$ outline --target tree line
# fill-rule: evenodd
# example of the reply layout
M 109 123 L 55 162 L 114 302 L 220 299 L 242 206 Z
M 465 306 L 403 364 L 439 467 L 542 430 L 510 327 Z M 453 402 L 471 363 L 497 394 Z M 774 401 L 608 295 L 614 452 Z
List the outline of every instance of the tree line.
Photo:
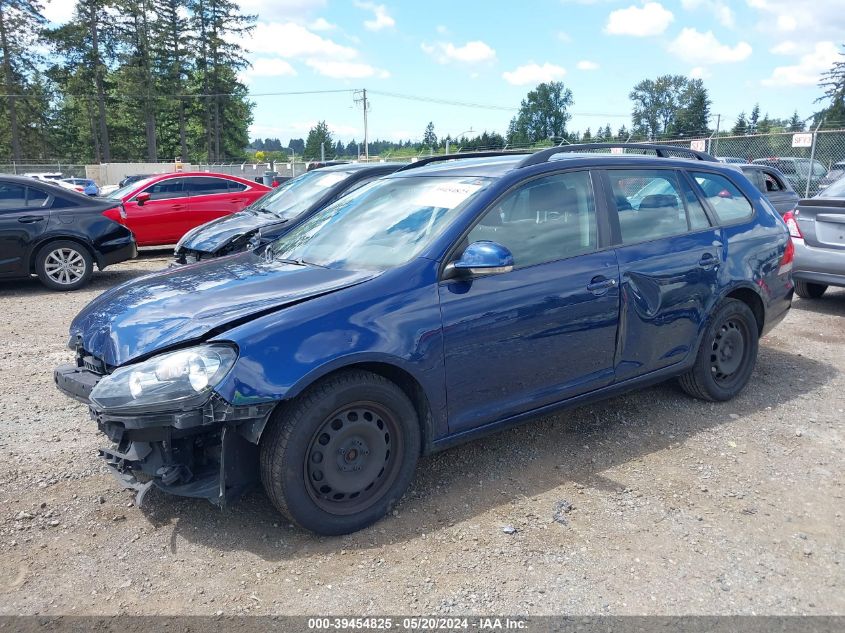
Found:
M 70 157 L 78 161 L 103 162 L 144 158 L 149 161 L 180 156 L 186 160 L 221 160 L 226 157 L 244 156 L 253 107 L 236 73 L 248 65 L 240 42 L 252 30 L 256 16 L 243 15 L 233 0 L 76 0 L 71 21 L 58 27 L 49 27 L 39 0 L 1 0 L 0 5 L 0 69 L 2 73 L 2 110 L 8 114 L 0 117 L 0 156 L 18 160 L 22 158 Z

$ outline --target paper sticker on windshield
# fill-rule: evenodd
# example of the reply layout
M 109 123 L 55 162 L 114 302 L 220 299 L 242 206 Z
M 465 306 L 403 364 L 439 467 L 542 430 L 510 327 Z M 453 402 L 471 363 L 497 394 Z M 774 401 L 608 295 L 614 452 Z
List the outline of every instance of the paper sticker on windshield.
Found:
M 324 188 L 330 187 L 338 183 L 347 178 L 349 174 L 345 172 L 331 172 L 323 175 L 318 179 L 318 185 Z
M 433 188 L 422 191 L 417 199 L 418 204 L 427 207 L 444 208 L 451 209 L 456 207 L 482 188 L 480 184 L 448 183 L 444 183 Z

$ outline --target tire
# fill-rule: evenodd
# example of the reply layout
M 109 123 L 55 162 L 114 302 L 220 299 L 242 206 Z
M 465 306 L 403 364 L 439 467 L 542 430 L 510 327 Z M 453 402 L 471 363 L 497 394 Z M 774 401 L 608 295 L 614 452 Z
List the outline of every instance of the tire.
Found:
M 759 332 L 754 314 L 744 302 L 734 299 L 727 299 L 719 304 L 704 335 L 694 365 L 690 371 L 679 378 L 680 385 L 687 394 L 700 399 L 711 401 L 727 401 L 737 395 L 747 384 L 755 366 L 758 349 Z M 738 357 L 737 351 L 742 352 Z
M 274 506 L 287 518 L 301 527 L 322 535 L 342 535 L 365 528 L 387 514 L 404 493 L 412 479 L 420 452 L 421 437 L 417 413 L 412 403 L 399 387 L 382 376 L 361 370 L 349 370 L 329 377 L 311 387 L 290 403 L 278 409 L 260 440 L 260 473 L 263 486 Z
M 35 269 L 41 283 L 49 289 L 63 291 L 72 291 L 84 287 L 90 280 L 93 270 L 93 260 L 89 251 L 77 242 L 66 240 L 56 240 L 46 244 L 37 253 L 35 263 Z
M 827 285 L 812 283 L 798 280 L 794 280 L 795 291 L 798 296 L 805 299 L 817 299 L 822 297 L 828 287 Z

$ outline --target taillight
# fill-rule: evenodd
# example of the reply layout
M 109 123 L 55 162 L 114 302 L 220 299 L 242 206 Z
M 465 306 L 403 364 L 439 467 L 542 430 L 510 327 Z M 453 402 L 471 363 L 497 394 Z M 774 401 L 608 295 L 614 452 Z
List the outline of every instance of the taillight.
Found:
M 116 222 L 120 223 L 123 216 L 120 212 L 117 207 L 113 207 L 102 212 L 103 215 Z
M 789 231 L 790 236 L 794 238 L 803 239 L 803 236 L 800 230 L 797 220 L 795 216 L 795 210 L 785 212 L 783 219 L 787 226 Z
M 795 251 L 795 247 L 791 235 L 788 239 L 784 252 L 779 264 L 778 274 L 782 274 L 788 272 L 792 269 Z

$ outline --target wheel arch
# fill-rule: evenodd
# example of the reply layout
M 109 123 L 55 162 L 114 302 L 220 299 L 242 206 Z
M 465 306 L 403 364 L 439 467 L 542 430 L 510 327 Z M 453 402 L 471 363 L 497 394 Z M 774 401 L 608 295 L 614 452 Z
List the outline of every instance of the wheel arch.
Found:
M 358 360 L 336 367 L 305 380 L 299 381 L 277 405 L 268 419 L 283 412 L 285 407 L 305 391 L 314 385 L 341 373 L 352 370 L 361 370 L 370 372 L 383 377 L 397 385 L 410 400 L 417 414 L 421 437 L 421 447 L 423 455 L 430 452 L 433 445 L 434 429 L 434 418 L 429 398 L 420 382 L 412 373 L 396 364 L 385 360 Z M 266 423 L 255 439 L 255 444 L 260 442 L 266 428 Z
M 758 330 L 758 336 L 762 336 L 765 323 L 765 305 L 758 291 L 748 286 L 741 286 L 732 289 L 724 295 L 723 299 L 735 299 L 743 302 L 749 307 L 754 315 Z
M 39 236 L 38 241 L 33 245 L 29 255 L 28 269 L 30 273 L 36 273 L 36 259 L 40 251 L 47 245 L 52 242 L 61 241 L 68 241 L 73 242 L 86 249 L 94 262 L 100 268 L 100 259 L 96 250 L 92 245 L 78 236 L 72 235 L 53 235 Z

